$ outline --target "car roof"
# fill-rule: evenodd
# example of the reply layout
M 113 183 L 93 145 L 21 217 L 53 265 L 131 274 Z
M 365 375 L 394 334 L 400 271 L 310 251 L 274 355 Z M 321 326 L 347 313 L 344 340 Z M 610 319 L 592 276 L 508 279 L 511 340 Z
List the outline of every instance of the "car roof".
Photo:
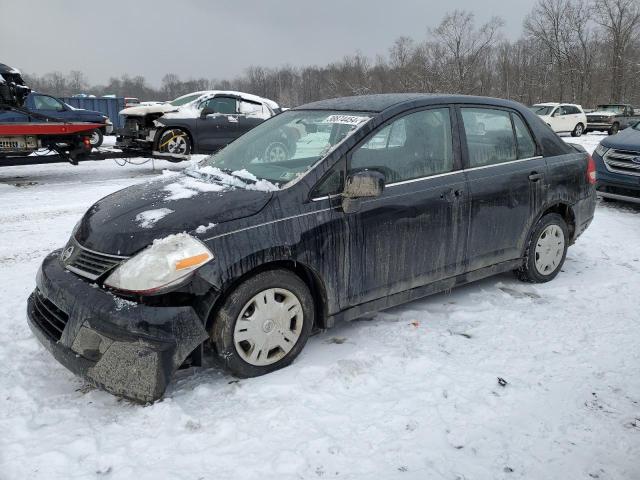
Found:
M 253 101 L 259 103 L 266 103 L 270 108 L 275 109 L 280 108 L 278 104 L 275 101 L 262 97 L 244 92 L 224 90 L 209 90 L 205 91 L 194 92 L 177 98 L 181 98 L 192 95 L 200 95 L 195 101 L 199 102 L 209 98 L 221 95 L 229 95 L 243 98 L 249 101 Z
M 391 93 L 387 94 L 378 94 L 344 97 L 323 100 L 309 103 L 296 107 L 291 110 L 325 110 L 348 111 L 362 111 L 379 113 L 391 108 L 403 106 L 418 107 L 427 105 L 452 103 L 475 104 L 515 108 L 521 108 L 523 106 L 513 101 L 488 97 L 446 94 L 408 93 Z

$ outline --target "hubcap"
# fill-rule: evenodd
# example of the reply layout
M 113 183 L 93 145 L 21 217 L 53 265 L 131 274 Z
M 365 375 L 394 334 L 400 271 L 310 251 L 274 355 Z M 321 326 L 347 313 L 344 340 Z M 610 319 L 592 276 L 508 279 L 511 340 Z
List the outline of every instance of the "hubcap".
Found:
M 99 141 L 99 136 L 98 132 L 94 131 L 95 132 L 92 132 L 90 139 L 90 144 L 92 145 L 96 145 Z
M 270 162 L 285 161 L 287 156 L 286 148 L 282 145 L 277 143 L 270 145 L 268 151 L 267 156 Z
M 169 153 L 176 154 L 185 154 L 187 151 L 187 141 L 186 134 L 180 131 L 171 130 L 164 135 L 163 136 L 160 142 L 160 151 L 165 151 Z
M 577 125 L 575 130 L 577 135 L 579 136 L 581 135 L 583 131 L 583 127 L 581 125 Z
M 561 228 L 557 225 L 547 225 L 538 238 L 535 250 L 535 266 L 539 273 L 543 275 L 550 275 L 557 269 L 563 256 L 565 243 L 564 234 Z
M 302 306 L 297 297 L 289 290 L 278 288 L 265 289 L 253 297 L 246 303 L 236 321 L 233 339 L 236 350 L 242 359 L 253 366 L 264 366 L 273 364 L 287 355 L 296 344 L 301 334 L 304 320 Z

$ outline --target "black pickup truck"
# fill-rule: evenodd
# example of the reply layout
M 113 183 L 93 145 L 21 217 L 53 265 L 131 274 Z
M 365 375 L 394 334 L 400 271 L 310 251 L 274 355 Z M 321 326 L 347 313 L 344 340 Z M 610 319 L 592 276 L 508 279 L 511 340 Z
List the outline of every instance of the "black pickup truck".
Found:
M 612 135 L 623 129 L 640 121 L 640 110 L 628 104 L 603 104 L 597 106 L 595 111 L 587 113 L 587 126 L 585 133 L 592 131 L 607 131 L 608 134 Z

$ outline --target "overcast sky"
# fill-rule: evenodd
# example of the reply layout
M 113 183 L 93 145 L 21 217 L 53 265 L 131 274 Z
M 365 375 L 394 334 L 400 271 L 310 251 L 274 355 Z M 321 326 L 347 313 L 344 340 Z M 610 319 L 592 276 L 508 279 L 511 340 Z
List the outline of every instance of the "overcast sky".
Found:
M 497 14 L 505 20 L 504 36 L 513 39 L 520 35 L 524 16 L 532 9 L 535 0 L 314 0 L 229 0 L 225 1 L 185 0 L 109 0 L 102 2 L 80 0 L 0 0 L 0 61 L 30 73 L 42 74 L 53 71 L 82 70 L 95 85 L 119 74 L 144 75 L 151 84 L 158 86 L 163 75 L 169 72 L 177 73 L 181 77 L 230 78 L 241 73 L 250 65 L 276 66 L 281 65 L 323 65 L 358 51 L 373 58 L 378 54 L 386 54 L 394 39 L 403 34 L 421 40 L 426 37 L 428 28 L 436 25 L 447 11 L 457 8 L 473 11 L 479 23 Z

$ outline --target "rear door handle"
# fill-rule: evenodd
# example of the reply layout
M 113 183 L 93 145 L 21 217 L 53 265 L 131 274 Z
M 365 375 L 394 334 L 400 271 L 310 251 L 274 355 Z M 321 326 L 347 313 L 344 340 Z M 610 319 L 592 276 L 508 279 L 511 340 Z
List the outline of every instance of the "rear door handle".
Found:
M 528 177 L 531 182 L 536 182 L 542 179 L 544 174 L 536 172 L 531 172 L 531 173 Z

